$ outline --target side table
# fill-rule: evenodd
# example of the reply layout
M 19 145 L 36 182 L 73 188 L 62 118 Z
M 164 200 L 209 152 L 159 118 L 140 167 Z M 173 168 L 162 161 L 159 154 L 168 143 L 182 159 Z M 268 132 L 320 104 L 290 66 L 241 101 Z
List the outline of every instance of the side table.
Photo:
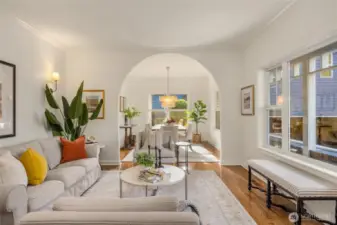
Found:
M 177 150 L 176 155 L 177 153 L 177 164 L 179 164 L 179 147 L 185 147 L 185 165 L 187 173 L 189 173 L 188 162 L 188 149 L 191 148 L 191 143 L 189 142 L 179 141 L 181 142 L 176 142 L 176 146 Z

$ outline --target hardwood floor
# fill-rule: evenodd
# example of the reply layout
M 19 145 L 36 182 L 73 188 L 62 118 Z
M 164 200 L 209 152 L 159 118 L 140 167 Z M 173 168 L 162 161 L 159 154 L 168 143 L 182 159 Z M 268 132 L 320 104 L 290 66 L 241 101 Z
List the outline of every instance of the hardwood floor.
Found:
M 267 209 L 265 205 L 265 194 L 257 190 L 249 192 L 247 188 L 248 173 L 246 169 L 240 166 L 222 166 L 217 163 L 189 163 L 189 168 L 192 170 L 213 170 L 221 179 L 228 188 L 229 188 L 245 209 L 259 225 L 289 225 L 293 224 L 288 219 L 288 213 L 277 207 L 272 207 L 271 209 Z M 295 206 L 289 201 L 276 196 L 277 197 L 273 197 L 273 202 L 280 204 L 284 204 L 291 208 Z M 207 143 L 203 143 L 205 148 L 207 148 L 214 155 L 219 158 L 220 154 L 217 149 Z M 320 223 L 310 220 L 305 220 L 301 222 L 304 225 L 320 225 Z M 264 182 L 255 177 L 254 178 L 254 185 L 264 187 Z M 118 166 L 103 166 L 103 170 L 108 170 L 119 169 Z M 125 169 L 131 167 L 133 163 L 122 163 L 120 168 Z M 125 150 L 121 150 L 121 160 L 127 155 L 129 151 Z

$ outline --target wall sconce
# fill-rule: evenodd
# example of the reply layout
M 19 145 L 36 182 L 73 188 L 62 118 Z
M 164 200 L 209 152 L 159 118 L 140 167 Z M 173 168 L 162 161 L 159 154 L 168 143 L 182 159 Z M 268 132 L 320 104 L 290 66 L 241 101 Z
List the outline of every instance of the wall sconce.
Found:
M 282 105 L 284 101 L 283 96 L 278 96 L 277 99 L 277 105 Z
M 52 82 L 55 83 L 55 88 L 50 90 L 53 92 L 56 92 L 57 90 L 57 85 L 60 78 L 60 76 L 58 72 L 53 72 L 52 75 Z

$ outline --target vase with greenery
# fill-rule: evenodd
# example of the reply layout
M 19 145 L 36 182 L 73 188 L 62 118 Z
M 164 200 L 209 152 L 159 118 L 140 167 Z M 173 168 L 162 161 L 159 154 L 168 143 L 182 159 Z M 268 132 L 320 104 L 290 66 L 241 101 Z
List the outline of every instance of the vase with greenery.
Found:
M 200 123 L 204 123 L 207 119 L 206 115 L 207 111 L 207 107 L 205 103 L 201 100 L 199 100 L 194 103 L 194 108 L 190 111 L 186 111 L 187 115 L 187 119 L 191 120 L 192 121 L 196 124 L 196 133 L 193 134 L 193 142 L 196 143 L 200 143 L 201 141 L 201 135 L 199 131 L 199 125 Z
M 143 152 L 144 153 L 140 153 L 136 154 L 136 163 L 139 165 L 146 167 L 153 167 L 154 165 L 155 159 L 153 155 L 151 154 L 150 154 Z
M 128 107 L 123 111 L 125 116 L 128 120 L 130 125 L 132 124 L 132 119 L 140 115 L 142 113 L 139 111 L 134 107 Z
M 84 81 L 82 82 L 70 104 L 66 98 L 62 95 L 62 109 L 59 104 L 56 100 L 53 95 L 53 91 L 46 84 L 45 91 L 45 95 L 48 103 L 53 112 L 47 108 L 45 111 L 45 115 L 48 126 L 51 129 L 53 136 L 60 136 L 72 141 L 75 140 L 84 134 L 84 133 L 89 121 L 97 119 L 103 104 L 102 98 L 93 113 L 89 117 L 88 108 L 86 103 L 82 102 L 82 95 L 83 91 Z

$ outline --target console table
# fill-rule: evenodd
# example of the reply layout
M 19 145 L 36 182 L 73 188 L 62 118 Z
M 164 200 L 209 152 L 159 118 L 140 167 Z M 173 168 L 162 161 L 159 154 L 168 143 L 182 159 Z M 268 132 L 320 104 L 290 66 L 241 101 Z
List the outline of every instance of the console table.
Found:
M 130 124 L 132 125 L 121 125 L 120 128 L 125 130 L 124 135 L 124 144 L 123 148 L 126 149 L 131 149 L 132 147 L 132 128 L 138 125 L 135 124 Z M 128 129 L 129 131 L 129 138 L 128 135 Z

